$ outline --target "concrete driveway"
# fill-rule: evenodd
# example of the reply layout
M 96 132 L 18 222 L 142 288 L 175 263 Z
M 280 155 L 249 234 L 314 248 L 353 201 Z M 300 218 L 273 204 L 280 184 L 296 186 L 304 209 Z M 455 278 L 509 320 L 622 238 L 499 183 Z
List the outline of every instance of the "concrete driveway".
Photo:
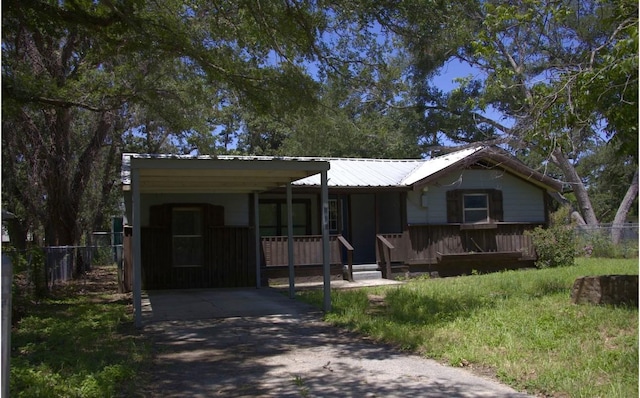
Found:
M 331 326 L 322 321 L 322 314 L 316 309 L 269 288 L 257 289 L 230 289 L 148 292 L 143 301 L 143 329 L 154 341 L 155 358 L 149 369 L 151 379 L 143 396 L 156 397 L 522 397 L 527 396 L 494 381 L 476 376 L 465 370 L 441 365 L 435 361 L 402 352 L 386 345 L 376 344 L 356 335 Z

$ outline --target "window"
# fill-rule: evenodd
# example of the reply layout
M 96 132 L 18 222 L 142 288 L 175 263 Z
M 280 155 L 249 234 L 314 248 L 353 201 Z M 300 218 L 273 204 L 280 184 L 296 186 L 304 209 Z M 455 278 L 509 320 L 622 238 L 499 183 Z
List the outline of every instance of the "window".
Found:
M 463 194 L 463 223 L 484 223 L 489 222 L 488 194 Z
M 492 224 L 503 221 L 503 199 L 501 190 L 489 189 L 480 189 L 468 190 L 459 189 L 446 192 L 447 214 L 447 223 L 472 224 Z
M 287 224 L 287 210 L 286 201 L 282 200 L 265 200 L 260 202 L 259 206 L 260 220 L 260 232 L 261 236 L 282 236 L 287 235 L 288 231 Z M 310 234 L 311 229 L 310 208 L 310 200 L 292 200 L 293 235 L 305 235 Z
M 203 209 L 200 207 L 173 207 L 172 212 L 171 232 L 172 238 L 172 263 L 174 267 L 184 267 L 203 266 Z
M 328 201 L 329 229 L 331 233 L 338 233 L 340 228 L 339 226 L 340 214 L 339 207 L 339 203 L 338 199 L 329 199 Z

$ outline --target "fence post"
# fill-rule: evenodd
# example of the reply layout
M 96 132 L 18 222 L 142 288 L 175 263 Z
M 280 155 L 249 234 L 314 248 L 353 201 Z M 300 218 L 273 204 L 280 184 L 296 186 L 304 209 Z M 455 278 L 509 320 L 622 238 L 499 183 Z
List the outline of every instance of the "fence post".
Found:
M 11 350 L 11 320 L 12 304 L 11 300 L 12 296 L 12 263 L 10 257 L 3 251 L 1 258 L 1 307 L 2 315 L 1 338 L 1 353 L 2 357 L 1 362 L 2 369 L 1 380 L 1 392 L 0 396 L 5 397 L 9 397 L 10 356 Z

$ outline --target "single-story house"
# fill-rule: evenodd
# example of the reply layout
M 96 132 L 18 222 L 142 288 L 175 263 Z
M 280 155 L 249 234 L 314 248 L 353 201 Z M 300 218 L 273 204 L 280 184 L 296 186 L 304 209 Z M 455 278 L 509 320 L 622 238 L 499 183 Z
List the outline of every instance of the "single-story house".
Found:
M 135 229 L 134 209 L 137 204 L 140 235 L 140 284 L 145 289 L 201 288 L 260 286 L 271 278 L 321 275 L 325 272 L 323 234 L 328 233 L 330 277 L 353 278 L 353 268 L 362 265 L 379 269 L 387 279 L 398 273 L 437 272 L 440 276 L 531 266 L 536 256 L 530 237 L 524 232 L 548 223 L 550 193 L 561 191 L 562 183 L 532 169 L 497 147 L 476 146 L 430 159 L 281 158 L 250 156 L 189 156 L 125 154 L 123 158 L 123 175 L 125 235 L 130 237 Z M 134 262 L 131 240 L 125 237 L 125 262 Z M 328 198 L 322 198 L 323 177 Z

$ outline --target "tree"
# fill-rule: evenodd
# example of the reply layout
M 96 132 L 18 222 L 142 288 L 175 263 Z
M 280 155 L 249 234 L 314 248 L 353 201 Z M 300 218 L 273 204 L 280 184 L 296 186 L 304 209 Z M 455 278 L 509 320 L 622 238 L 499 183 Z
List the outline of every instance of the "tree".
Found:
M 414 115 L 413 108 L 407 105 L 405 97 L 408 89 L 405 72 L 404 54 L 394 48 L 388 37 L 372 32 L 359 40 L 357 45 L 344 38 L 354 39 L 355 34 L 345 35 L 334 51 L 334 56 L 344 59 L 361 60 L 342 65 L 340 69 L 322 71 L 317 78 L 321 86 L 318 100 L 314 107 L 292 112 L 275 121 L 271 118 L 271 125 L 264 122 L 247 126 L 251 137 L 260 136 L 266 142 L 278 144 L 268 149 L 268 154 L 287 155 L 343 157 L 420 157 L 420 152 L 409 122 Z M 356 24 L 352 29 L 359 32 L 366 29 Z M 270 134 L 250 134 L 256 131 L 270 131 Z
M 74 245 L 79 243 L 83 232 L 93 227 L 115 185 L 120 154 L 125 144 L 147 145 L 148 150 L 171 148 L 178 151 L 213 150 L 210 125 L 225 97 L 233 97 L 263 113 L 293 109 L 313 97 L 317 85 L 301 68 L 302 61 L 318 57 L 315 44 L 326 15 L 312 3 L 246 1 L 228 2 L 193 1 L 188 4 L 178 1 L 84 2 L 72 0 L 53 3 L 35 0 L 3 2 L 3 65 L 2 70 L 3 136 L 3 204 L 20 215 L 27 227 L 42 225 L 47 245 Z
M 531 1 L 516 2 L 492 1 L 468 3 L 464 9 L 452 8 L 452 15 L 441 15 L 437 28 L 420 32 L 425 23 L 414 15 L 403 15 L 406 25 L 397 31 L 406 37 L 405 41 L 414 56 L 417 104 L 425 113 L 424 141 L 431 145 L 440 145 L 443 138 L 452 143 L 467 143 L 480 141 L 505 145 L 517 151 L 527 147 L 545 158 L 541 168 L 553 163 L 561 172 L 565 181 L 575 194 L 577 207 L 584 222 L 594 225 L 598 222 L 585 181 L 577 172 L 577 167 L 593 146 L 606 142 L 633 143 L 618 145 L 622 154 L 637 170 L 638 80 L 638 7 L 636 2 L 580 1 Z M 433 61 L 443 62 L 451 57 L 468 64 L 481 74 L 482 78 L 470 77 L 461 79 L 459 88 L 445 94 L 433 88 Z M 627 214 L 632 201 L 626 200 L 620 203 L 618 214 Z M 627 180 L 628 192 L 632 198 L 637 191 L 637 184 Z M 451 35 L 450 47 L 442 47 L 441 38 Z M 414 5 L 424 5 L 431 2 L 415 1 Z
M 380 57 L 379 49 L 368 35 L 375 30 L 372 14 L 352 11 L 369 9 L 368 2 L 266 1 L 262 0 L 218 1 L 201 0 L 152 2 L 144 0 L 124 2 L 67 0 L 53 3 L 39 0 L 3 1 L 2 93 L 3 117 L 3 204 L 21 216 L 25 230 L 42 227 L 47 245 L 79 244 L 83 232 L 95 227 L 104 217 L 105 205 L 114 199 L 120 155 L 125 150 L 149 152 L 204 153 L 225 152 L 235 140 L 241 149 L 257 153 L 277 153 L 281 150 L 292 150 L 301 129 L 292 127 L 331 115 L 328 108 L 318 112 L 301 112 L 300 107 L 318 105 L 322 78 L 333 74 L 353 84 L 370 56 Z M 378 124 L 380 136 L 397 127 L 399 119 L 386 123 L 384 111 L 360 112 L 358 135 L 368 123 Z M 366 86 L 376 70 L 368 66 L 358 85 Z M 336 113 L 340 126 L 349 126 L 346 107 Z M 327 96 L 321 100 L 331 107 L 335 105 Z M 353 107 L 359 100 L 353 96 L 348 99 Z M 382 142 L 403 141 L 382 137 Z M 348 95 L 358 95 L 356 88 Z M 369 119 L 376 112 L 380 117 Z

